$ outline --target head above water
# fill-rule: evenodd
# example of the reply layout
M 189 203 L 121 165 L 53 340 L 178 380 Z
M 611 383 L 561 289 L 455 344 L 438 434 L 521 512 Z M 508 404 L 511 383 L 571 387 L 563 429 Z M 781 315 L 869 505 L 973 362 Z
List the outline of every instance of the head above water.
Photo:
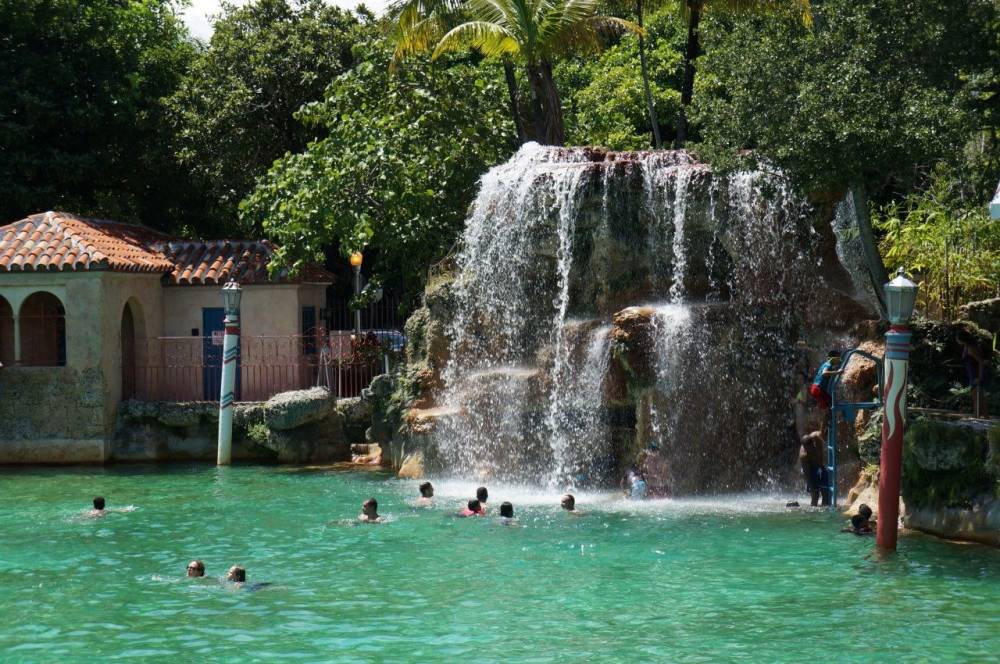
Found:
M 246 581 L 246 570 L 240 566 L 234 565 L 228 570 L 226 578 L 229 581 L 241 583 Z
M 376 498 L 369 498 L 363 502 L 362 507 L 362 513 L 368 516 L 377 516 L 378 504 Z
M 575 510 L 575 497 L 571 494 L 565 494 L 561 499 L 561 506 L 564 510 L 571 511 Z
M 93 498 L 93 506 L 95 510 L 105 510 L 105 499 L 99 496 Z
M 427 498 L 433 497 L 434 493 L 433 487 L 430 482 L 425 481 L 419 485 L 419 491 L 422 497 Z
M 484 503 L 488 501 L 488 492 L 486 487 L 479 487 L 476 491 L 476 497 L 480 503 Z
M 482 511 L 482 509 L 480 501 L 476 499 L 468 500 L 467 506 L 467 510 L 478 513 Z
M 187 577 L 203 577 L 205 573 L 205 566 L 203 562 L 199 560 L 193 560 L 187 564 Z
M 858 515 L 862 516 L 866 521 L 871 519 L 873 513 L 871 508 L 866 504 L 861 504 L 858 508 Z
M 514 514 L 513 507 L 512 503 L 505 501 L 500 506 L 499 513 L 501 517 L 508 518 L 513 518 Z

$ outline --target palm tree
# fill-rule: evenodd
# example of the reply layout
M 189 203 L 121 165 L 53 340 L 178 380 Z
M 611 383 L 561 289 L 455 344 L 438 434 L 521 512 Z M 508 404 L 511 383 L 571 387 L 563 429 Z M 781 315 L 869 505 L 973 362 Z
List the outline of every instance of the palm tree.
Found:
M 702 14 L 706 11 L 717 11 L 735 13 L 753 12 L 757 13 L 775 11 L 789 7 L 798 7 L 801 12 L 801 19 L 805 25 L 811 26 L 812 20 L 810 0 L 679 0 L 681 15 L 687 26 L 687 43 L 684 59 L 684 75 L 681 93 L 681 104 L 677 125 L 677 132 L 674 147 L 683 148 L 687 138 L 687 109 L 692 100 L 695 71 L 694 61 L 700 49 L 699 25 Z
M 404 59 L 413 55 L 430 51 L 447 31 L 465 21 L 464 12 L 465 0 L 400 0 L 389 7 L 390 25 L 389 36 L 395 47 L 391 69 L 396 69 Z M 502 61 L 508 91 L 510 109 L 520 144 L 527 140 L 521 113 L 517 79 L 513 61 L 508 57 Z
M 469 0 L 466 6 L 469 20 L 450 29 L 440 40 L 434 50 L 432 59 L 446 52 L 475 49 L 488 58 L 511 59 L 526 65 L 531 93 L 531 125 L 528 133 L 530 138 L 544 144 L 562 145 L 565 138 L 560 97 L 552 73 L 552 62 L 565 54 L 596 52 L 602 49 L 605 35 L 627 31 L 643 34 L 638 25 L 622 19 L 597 15 L 597 0 Z

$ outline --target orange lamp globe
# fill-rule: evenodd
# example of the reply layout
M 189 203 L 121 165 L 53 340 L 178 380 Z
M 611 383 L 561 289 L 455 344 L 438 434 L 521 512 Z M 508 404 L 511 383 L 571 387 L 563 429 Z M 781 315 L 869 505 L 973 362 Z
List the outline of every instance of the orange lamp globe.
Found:
M 355 252 L 351 254 L 349 261 L 351 265 L 356 268 L 361 266 L 363 261 L 363 254 L 360 252 Z

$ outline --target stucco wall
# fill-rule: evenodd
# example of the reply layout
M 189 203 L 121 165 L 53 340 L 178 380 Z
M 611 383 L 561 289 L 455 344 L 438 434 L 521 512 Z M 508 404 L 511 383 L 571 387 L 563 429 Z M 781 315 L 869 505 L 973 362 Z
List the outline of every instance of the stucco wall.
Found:
M 298 334 L 300 330 L 299 285 L 251 285 L 243 287 L 241 305 L 241 333 L 246 336 L 284 336 Z M 192 329 L 197 329 L 200 335 L 204 335 L 202 328 L 202 308 L 221 308 L 223 304 L 220 286 L 168 286 L 163 288 L 163 306 L 164 336 L 190 336 Z

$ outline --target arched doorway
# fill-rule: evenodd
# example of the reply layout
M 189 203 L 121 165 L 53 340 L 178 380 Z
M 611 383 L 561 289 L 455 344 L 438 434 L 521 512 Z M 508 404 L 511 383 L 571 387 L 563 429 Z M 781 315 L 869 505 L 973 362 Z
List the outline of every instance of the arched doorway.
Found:
M 121 400 L 127 400 L 136 396 L 136 345 L 135 322 L 131 305 L 127 302 L 123 309 L 120 331 L 121 349 Z
M 0 364 L 7 366 L 13 366 L 15 362 L 13 309 L 9 303 L 4 297 L 0 296 Z
M 32 294 L 22 303 L 19 314 L 19 322 L 21 345 L 21 364 L 27 366 L 66 366 L 66 343 L 65 310 L 59 298 L 48 292 L 40 291 Z

